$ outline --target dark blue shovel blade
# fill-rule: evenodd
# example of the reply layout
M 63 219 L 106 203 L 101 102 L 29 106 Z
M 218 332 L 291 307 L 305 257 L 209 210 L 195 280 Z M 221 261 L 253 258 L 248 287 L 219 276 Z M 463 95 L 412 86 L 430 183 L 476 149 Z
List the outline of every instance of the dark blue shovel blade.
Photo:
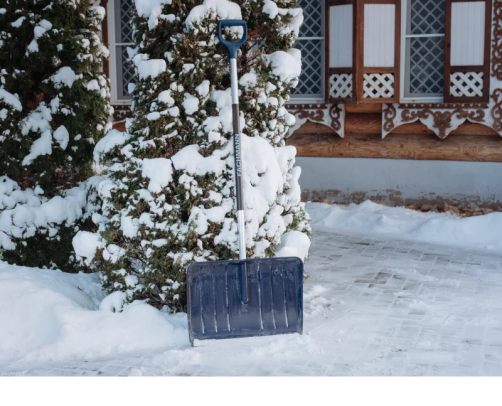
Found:
M 188 302 L 187 306 L 190 341 L 193 345 L 194 339 L 220 339 L 294 333 L 303 333 L 303 262 L 294 256 L 285 258 L 271 258 L 191 263 L 187 271 L 187 284 Z M 242 291 L 244 265 L 247 276 L 247 304 L 243 304 Z

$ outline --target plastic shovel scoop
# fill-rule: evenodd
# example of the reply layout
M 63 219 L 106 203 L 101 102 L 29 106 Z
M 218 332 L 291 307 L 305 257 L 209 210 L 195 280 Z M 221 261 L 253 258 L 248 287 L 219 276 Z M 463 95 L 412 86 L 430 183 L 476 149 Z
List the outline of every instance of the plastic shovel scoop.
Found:
M 218 25 L 218 39 L 229 50 L 233 112 L 234 148 L 237 216 L 239 239 L 239 260 L 235 260 L 192 263 L 187 270 L 187 310 L 190 341 L 193 347 L 195 339 L 220 339 L 294 333 L 303 333 L 303 261 L 298 257 L 246 259 L 245 230 L 241 180 L 243 163 L 241 153 L 241 143 L 239 121 L 237 62 L 237 52 L 240 46 L 245 43 L 247 36 L 246 22 L 241 20 L 221 20 Z M 225 27 L 243 27 L 243 36 L 239 41 L 231 42 L 224 40 L 221 29 Z

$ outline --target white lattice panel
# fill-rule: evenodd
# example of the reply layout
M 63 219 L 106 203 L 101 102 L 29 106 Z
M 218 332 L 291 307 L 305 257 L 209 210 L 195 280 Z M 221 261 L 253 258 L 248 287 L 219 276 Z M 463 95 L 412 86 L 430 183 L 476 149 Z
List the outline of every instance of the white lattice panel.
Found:
M 363 97 L 366 98 L 378 99 L 381 98 L 394 98 L 394 74 L 364 74 L 364 80 L 363 87 L 364 93 Z
M 483 78 L 484 74 L 481 72 L 457 72 L 451 74 L 450 78 L 451 82 L 451 96 L 458 97 L 479 97 L 483 96 Z
M 352 74 L 335 74 L 330 76 L 330 97 L 338 99 L 347 98 L 352 96 Z

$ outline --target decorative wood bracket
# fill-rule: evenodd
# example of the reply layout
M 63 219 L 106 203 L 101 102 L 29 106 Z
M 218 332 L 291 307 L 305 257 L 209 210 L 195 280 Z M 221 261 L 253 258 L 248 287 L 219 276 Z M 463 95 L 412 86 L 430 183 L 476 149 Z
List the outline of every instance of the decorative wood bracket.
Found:
M 457 128 L 467 120 L 493 128 L 493 121 L 487 112 L 489 108 L 489 103 L 442 103 L 434 104 L 386 104 L 383 106 L 382 135 L 382 139 L 393 130 L 401 125 L 418 121 L 427 126 L 430 130 L 434 131 L 439 138 L 443 139 L 447 137 L 449 133 Z
M 288 111 L 295 116 L 296 122 L 294 126 L 289 128 L 289 137 L 306 122 L 308 121 L 325 125 L 330 128 L 342 138 L 344 138 L 345 112 L 345 104 L 296 104 L 294 105 L 288 105 Z
M 491 115 L 493 122 L 493 129 L 502 135 L 502 63 L 502 0 L 493 0 L 493 7 L 492 44 L 491 61 L 492 91 L 491 95 L 492 101 Z
M 113 109 L 114 109 L 113 114 L 113 122 L 116 123 L 120 122 L 125 121 L 126 118 L 131 118 L 132 116 L 131 106 L 129 105 L 112 105 Z

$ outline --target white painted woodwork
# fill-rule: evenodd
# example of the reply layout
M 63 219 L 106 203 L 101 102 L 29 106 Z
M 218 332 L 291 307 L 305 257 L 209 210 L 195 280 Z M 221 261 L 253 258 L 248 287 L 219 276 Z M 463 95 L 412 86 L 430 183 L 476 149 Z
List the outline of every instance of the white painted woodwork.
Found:
M 394 97 L 394 74 L 363 74 L 363 97 L 366 98 L 376 99 L 383 98 L 390 98 Z
M 455 72 L 457 73 L 452 73 L 450 78 L 451 84 L 451 95 L 455 97 L 483 97 L 483 80 L 484 72 Z
M 484 65 L 484 46 L 485 24 L 485 7 L 486 5 L 484 1 L 478 1 L 476 2 L 456 2 L 452 3 L 452 14 L 451 19 L 452 23 L 451 42 L 451 66 L 473 65 L 480 66 Z
M 352 74 L 334 74 L 330 76 L 330 97 L 340 99 L 347 98 L 352 96 Z
M 364 67 L 393 67 L 395 63 L 394 59 L 395 49 L 395 26 L 396 10 L 394 4 L 364 4 Z
M 330 67 L 337 68 L 348 68 L 353 66 L 353 5 L 339 5 L 337 6 L 331 6 L 329 11 L 330 15 L 329 40 L 330 40 L 330 55 L 329 59 L 330 63 Z

